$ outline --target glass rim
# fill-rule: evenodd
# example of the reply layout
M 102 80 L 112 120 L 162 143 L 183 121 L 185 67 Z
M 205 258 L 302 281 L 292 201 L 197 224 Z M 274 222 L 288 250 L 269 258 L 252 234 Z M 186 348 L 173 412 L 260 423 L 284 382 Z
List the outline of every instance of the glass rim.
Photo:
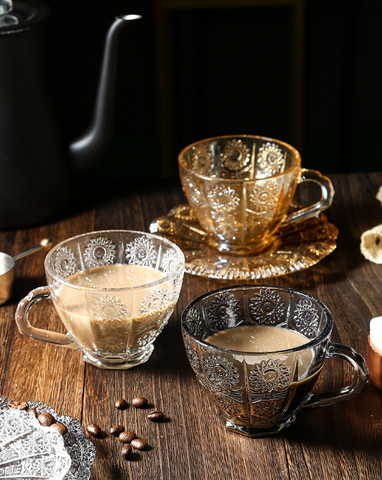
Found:
M 45 272 L 57 282 L 72 288 L 92 292 L 108 292 L 129 291 L 150 288 L 171 281 L 184 272 L 185 266 L 185 258 L 181 249 L 174 243 L 163 237 L 147 232 L 133 230 L 119 229 L 111 229 L 107 230 L 100 230 L 79 234 L 64 240 L 55 245 L 47 254 L 44 261 Z M 160 241 L 176 251 L 178 260 L 177 268 L 173 271 L 164 273 L 164 277 L 154 281 L 135 286 L 123 287 L 92 287 L 74 284 L 67 279 L 59 277 L 50 267 L 50 260 L 55 252 L 69 242 L 86 237 L 89 237 L 95 235 L 105 235 L 109 233 L 116 234 L 130 233 L 131 234 L 143 235 Z M 78 270 L 74 275 L 87 271 L 86 270 Z M 112 265 L 124 265 L 119 263 L 118 263 Z
M 181 317 L 181 328 L 185 333 L 201 346 L 210 348 L 219 352 L 226 353 L 238 356 L 260 356 L 282 354 L 289 354 L 311 349 L 316 346 L 329 337 L 333 329 L 334 323 L 333 315 L 329 308 L 322 302 L 315 297 L 303 291 L 289 287 L 267 284 L 242 284 L 240 285 L 223 287 L 203 294 L 192 301 L 184 308 Z M 327 322 L 322 332 L 313 339 L 299 346 L 288 349 L 270 351 L 268 352 L 249 352 L 224 348 L 196 338 L 193 334 L 189 332 L 186 326 L 186 316 L 189 310 L 202 300 L 212 295 L 225 291 L 231 291 L 239 289 L 246 289 L 250 290 L 254 287 L 259 288 L 271 288 L 301 294 L 312 300 L 324 310 L 327 318 Z M 278 329 L 283 327 L 274 326 Z
M 269 179 L 280 177 L 290 172 L 296 168 L 302 169 L 300 152 L 294 147 L 286 142 L 274 138 L 257 135 L 239 134 L 241 135 L 226 135 L 211 137 L 194 142 L 182 149 L 178 156 L 178 164 L 188 172 L 196 176 L 205 180 L 235 183 L 243 183 L 263 181 Z M 282 172 L 271 175 L 265 177 L 249 179 L 241 178 L 230 178 L 212 177 L 195 171 L 191 168 L 184 164 L 183 160 L 186 153 L 191 149 L 197 146 L 208 142 L 217 141 L 221 139 L 229 139 L 227 138 L 236 139 L 248 138 L 253 139 L 261 139 L 265 141 L 277 143 L 292 151 L 295 155 L 297 162 Z

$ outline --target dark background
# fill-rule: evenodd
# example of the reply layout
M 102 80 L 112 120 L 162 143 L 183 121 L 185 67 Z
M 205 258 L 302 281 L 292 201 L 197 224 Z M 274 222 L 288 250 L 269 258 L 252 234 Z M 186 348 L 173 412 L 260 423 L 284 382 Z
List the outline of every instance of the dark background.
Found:
M 236 8 L 172 9 L 169 35 L 173 65 L 173 94 L 167 105 L 174 104 L 175 126 L 173 151 L 178 152 L 189 143 L 209 136 L 244 133 L 269 136 L 292 143 L 291 114 L 294 107 L 291 98 L 291 9 L 283 6 L 253 6 Z M 162 177 L 164 163 L 171 164 L 170 176 L 177 177 L 176 154 L 163 160 L 159 108 L 161 95 L 158 79 L 159 66 L 156 4 L 155 0 L 110 0 L 106 2 L 46 0 L 53 9 L 53 17 L 45 27 L 46 60 L 49 66 L 50 83 L 66 139 L 73 139 L 85 130 L 90 121 L 106 31 L 116 14 L 139 13 L 144 18 L 127 26 L 122 34 L 119 49 L 114 141 L 109 156 L 91 174 L 103 178 Z M 382 159 L 380 139 L 382 130 L 380 65 L 382 56 L 382 2 L 375 1 L 306 0 L 304 20 L 304 117 L 302 141 L 296 147 L 302 151 L 304 167 L 317 169 L 325 173 L 375 171 L 381 171 Z

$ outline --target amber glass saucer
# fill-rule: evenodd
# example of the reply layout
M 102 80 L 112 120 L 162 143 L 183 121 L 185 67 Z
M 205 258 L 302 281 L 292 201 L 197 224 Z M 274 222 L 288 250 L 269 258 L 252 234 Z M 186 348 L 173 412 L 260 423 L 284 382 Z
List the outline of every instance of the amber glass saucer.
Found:
M 153 220 L 150 225 L 150 232 L 158 234 L 172 241 L 182 249 L 186 259 L 185 271 L 190 274 L 217 279 L 243 280 L 252 279 L 264 279 L 288 274 L 308 268 L 316 264 L 335 250 L 338 231 L 336 226 L 328 222 L 324 214 L 296 225 L 280 228 L 275 235 L 272 243 L 268 248 L 257 254 L 239 257 L 221 253 L 211 247 L 208 243 L 208 237 L 196 219 L 189 205 L 180 205 L 175 207 L 166 215 Z M 302 207 L 294 203 L 291 207 L 291 211 Z

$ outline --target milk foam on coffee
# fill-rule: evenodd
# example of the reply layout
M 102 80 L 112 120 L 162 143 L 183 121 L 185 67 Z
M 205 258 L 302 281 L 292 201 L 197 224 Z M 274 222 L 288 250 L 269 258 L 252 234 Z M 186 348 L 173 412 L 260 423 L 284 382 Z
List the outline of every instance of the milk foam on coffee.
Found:
M 165 275 L 161 272 L 145 266 L 117 264 L 89 269 L 72 276 L 67 279 L 74 286 L 63 285 L 59 298 L 55 302 L 57 311 L 68 332 L 85 348 L 92 351 L 117 353 L 141 347 L 160 332 L 174 307 L 174 300 L 170 298 L 171 289 L 169 283 L 165 282 L 148 287 L 150 283 L 163 279 Z
M 206 340 L 209 343 L 227 349 L 254 353 L 267 352 L 271 352 L 291 349 L 300 346 L 309 342 L 308 338 L 297 332 L 277 327 L 267 326 L 261 326 L 247 325 L 229 329 L 215 334 Z
M 283 351 L 298 347 L 308 343 L 309 339 L 303 335 L 301 333 L 283 328 L 272 326 L 245 325 L 228 329 L 217 333 L 206 339 L 206 342 L 225 349 L 249 353 L 269 354 L 271 352 L 275 352 L 275 358 L 281 358 L 287 363 L 298 361 L 298 378 L 303 378 L 308 371 L 313 359 L 313 352 L 309 349 L 291 354 Z M 253 363 L 251 358 L 247 357 L 247 363 Z

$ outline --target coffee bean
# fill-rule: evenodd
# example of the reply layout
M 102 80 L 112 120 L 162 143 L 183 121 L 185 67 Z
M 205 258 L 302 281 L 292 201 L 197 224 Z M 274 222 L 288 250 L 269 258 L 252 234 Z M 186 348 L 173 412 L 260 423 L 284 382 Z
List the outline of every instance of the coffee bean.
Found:
M 13 401 L 9 404 L 10 409 L 11 408 L 17 410 L 27 410 L 29 406 L 27 402 Z
M 33 408 L 28 409 L 27 411 L 35 417 L 37 418 L 37 413 L 36 408 L 33 407 Z
M 137 438 L 135 433 L 131 431 L 124 431 L 120 433 L 118 437 L 118 440 L 124 443 L 129 443 L 133 440 Z
M 45 426 L 49 426 L 55 422 L 54 417 L 48 412 L 43 412 L 38 415 L 38 419 L 41 425 Z
M 55 430 L 59 432 L 62 436 L 63 435 L 67 432 L 67 427 L 65 425 L 58 423 L 52 423 L 54 424 L 50 425 L 50 428 Z
M 88 424 L 86 428 L 87 432 L 94 437 L 98 437 L 100 435 L 101 431 L 100 427 L 98 425 L 94 424 Z
M 115 407 L 118 409 L 124 410 L 125 409 L 128 407 L 128 403 L 127 402 L 125 399 L 120 399 L 115 402 Z
M 162 411 L 156 410 L 158 411 L 153 411 L 148 414 L 147 417 L 150 421 L 154 422 L 158 422 L 164 419 L 164 414 Z
M 135 448 L 136 449 L 141 450 L 145 450 L 148 446 L 147 442 L 142 439 L 136 438 L 131 441 L 131 446 Z
M 127 444 L 122 448 L 121 452 L 121 456 L 126 459 L 131 453 L 132 451 L 132 447 L 128 444 Z
M 110 434 L 116 437 L 118 437 L 120 433 L 122 433 L 124 431 L 124 427 L 121 425 L 116 425 L 110 428 Z
M 146 406 L 148 401 L 147 400 L 145 397 L 136 397 L 131 401 L 131 405 L 136 408 L 143 408 Z

